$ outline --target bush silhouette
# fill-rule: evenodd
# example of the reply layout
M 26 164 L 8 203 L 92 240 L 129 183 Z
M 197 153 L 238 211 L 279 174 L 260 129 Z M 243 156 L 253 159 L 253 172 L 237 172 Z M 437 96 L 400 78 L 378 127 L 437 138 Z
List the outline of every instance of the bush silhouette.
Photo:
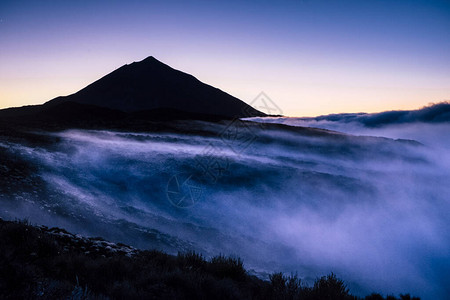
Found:
M 379 295 L 381 294 L 374 293 L 365 297 L 365 300 L 384 300 L 383 296 Z
M 220 256 L 213 257 L 210 262 L 208 266 L 209 271 L 214 275 L 220 278 L 225 278 L 225 277 L 233 279 L 239 281 L 243 280 L 246 276 L 246 272 L 243 266 L 243 263 L 240 258 L 226 257 L 222 255 L 218 255 Z
M 312 294 L 315 299 L 328 300 L 341 300 L 354 299 L 349 293 L 349 291 L 344 282 L 336 277 L 332 272 L 330 275 L 324 276 L 315 282 L 312 290 Z
M 191 251 L 193 252 L 182 253 L 178 253 L 177 260 L 180 267 L 181 268 L 185 270 L 194 270 L 196 271 L 205 270 L 207 263 L 201 254 L 195 253 L 197 252 Z

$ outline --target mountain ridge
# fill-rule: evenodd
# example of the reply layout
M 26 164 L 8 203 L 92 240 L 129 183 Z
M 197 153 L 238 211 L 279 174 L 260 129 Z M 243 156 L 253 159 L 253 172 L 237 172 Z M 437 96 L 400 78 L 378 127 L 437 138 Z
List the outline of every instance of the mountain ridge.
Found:
M 48 105 L 69 101 L 100 106 L 127 112 L 133 112 L 161 108 L 177 109 L 192 113 L 196 113 L 216 115 L 222 115 L 228 117 L 243 117 L 249 115 L 266 115 L 249 106 L 242 101 L 217 88 L 202 82 L 192 75 L 175 69 L 163 63 L 152 56 L 150 56 L 141 61 L 124 65 L 73 94 L 52 99 L 43 105 Z
M 152 120 L 189 119 L 212 120 L 229 119 L 252 116 L 265 116 L 265 114 L 255 109 L 239 99 L 219 89 L 200 81 L 192 75 L 175 69 L 163 63 L 151 55 L 143 60 L 124 65 L 109 73 L 78 91 L 66 96 L 59 96 L 42 104 L 8 108 L 0 110 L 0 117 L 13 121 L 26 122 L 47 120 L 54 122 L 63 118 L 86 120 L 86 114 L 95 119 L 97 115 L 101 120 L 108 116 L 113 119 L 118 116 L 128 119 L 134 118 Z M 61 115 L 54 115 L 58 109 Z

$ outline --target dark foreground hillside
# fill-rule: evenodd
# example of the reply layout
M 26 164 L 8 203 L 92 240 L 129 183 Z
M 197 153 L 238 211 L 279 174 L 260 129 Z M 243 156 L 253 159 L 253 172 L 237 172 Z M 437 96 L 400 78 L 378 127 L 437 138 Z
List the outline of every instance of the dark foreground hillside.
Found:
M 312 287 L 305 286 L 297 276 L 286 277 L 279 273 L 272 274 L 269 281 L 264 281 L 248 274 L 239 258 L 218 256 L 206 261 L 200 254 L 188 253 L 173 256 L 157 251 L 142 251 L 126 245 L 110 243 L 100 238 L 86 238 L 69 233 L 62 229 L 31 225 L 26 222 L 13 222 L 0 219 L 0 299 L 187 299 L 367 299 L 403 299 L 417 299 L 406 295 L 383 297 L 375 293 L 364 298 L 358 298 L 350 294 L 344 283 L 333 274 L 317 279 Z

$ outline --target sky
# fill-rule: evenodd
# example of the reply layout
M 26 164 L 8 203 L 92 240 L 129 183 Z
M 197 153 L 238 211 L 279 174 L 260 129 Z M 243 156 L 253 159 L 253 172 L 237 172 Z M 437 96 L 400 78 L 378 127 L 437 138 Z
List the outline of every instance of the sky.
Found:
M 5 1 L 0 1 L 0 108 L 42 103 L 57 96 L 71 94 L 125 64 L 141 60 L 150 55 L 175 68 L 184 71 L 249 103 L 263 90 L 287 116 L 314 116 L 323 114 L 347 112 L 374 112 L 395 109 L 414 109 L 433 103 L 450 100 L 450 1 L 349 1 L 301 0 L 291 1 L 129 1 Z

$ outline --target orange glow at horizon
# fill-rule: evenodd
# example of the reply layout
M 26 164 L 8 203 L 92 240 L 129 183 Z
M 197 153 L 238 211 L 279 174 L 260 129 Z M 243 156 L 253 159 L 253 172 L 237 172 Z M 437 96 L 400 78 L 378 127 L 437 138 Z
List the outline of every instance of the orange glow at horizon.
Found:
M 221 72 L 216 72 L 212 69 L 201 65 L 193 66 L 190 62 L 178 61 L 180 66 L 190 69 L 190 73 L 205 83 L 210 84 L 248 103 L 263 90 L 282 110 L 284 115 L 295 117 L 309 117 L 333 113 L 356 112 L 365 112 L 370 113 L 391 110 L 406 110 L 417 109 L 430 104 L 449 100 L 450 88 L 436 86 L 426 87 L 401 86 L 397 87 L 393 84 L 389 86 L 348 86 L 330 83 L 310 82 L 302 85 L 302 78 L 290 81 L 276 80 L 271 76 L 251 75 L 256 67 L 248 68 L 252 71 L 237 72 L 232 68 L 228 70 L 220 68 L 220 64 L 216 66 Z M 41 104 L 58 96 L 68 95 L 76 92 L 115 69 L 106 63 L 92 72 L 79 72 L 73 76 L 62 73 L 47 77 L 27 76 L 11 79 L 3 77 L 0 83 L 0 108 L 15 107 L 19 106 Z M 179 67 L 173 66 L 178 69 L 184 70 Z M 199 73 L 198 77 L 195 72 Z

